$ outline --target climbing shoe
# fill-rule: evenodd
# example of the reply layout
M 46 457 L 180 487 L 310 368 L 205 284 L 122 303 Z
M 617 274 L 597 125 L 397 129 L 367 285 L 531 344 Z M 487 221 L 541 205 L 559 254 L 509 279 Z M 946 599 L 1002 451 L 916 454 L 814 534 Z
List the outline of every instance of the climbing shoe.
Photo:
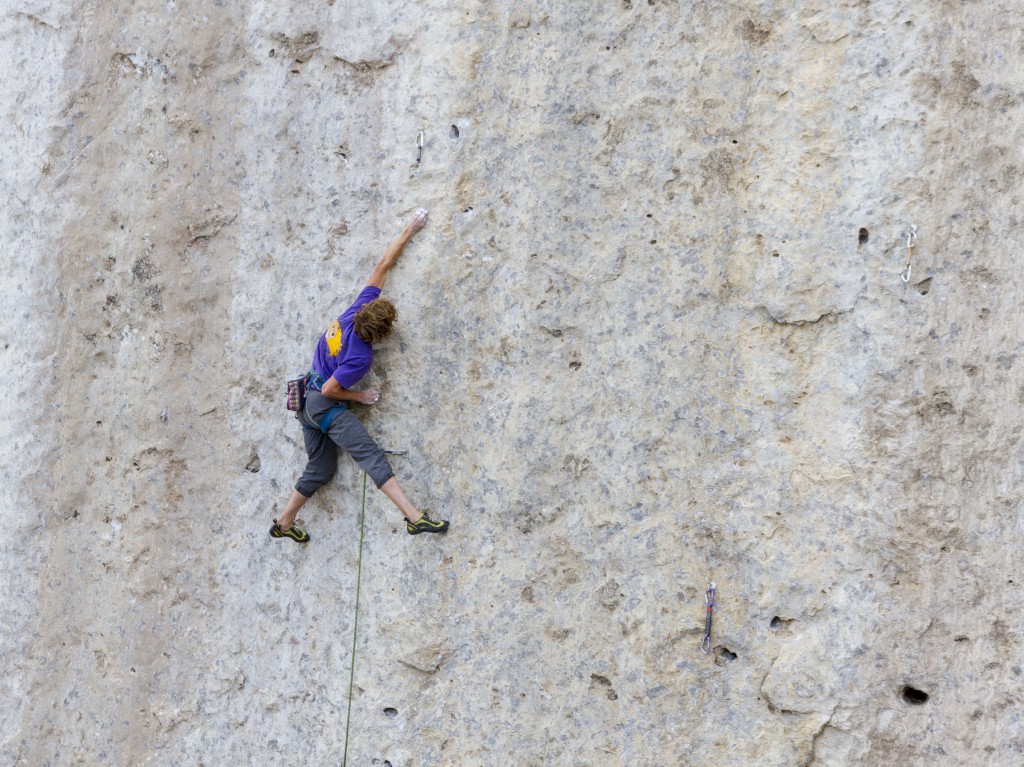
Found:
M 310 537 L 306 532 L 299 528 L 294 524 L 287 530 L 282 530 L 276 520 L 274 520 L 275 523 L 270 530 L 270 535 L 275 538 L 288 538 L 300 543 L 309 543 Z
M 450 523 L 446 520 L 437 520 L 431 517 L 428 512 L 423 512 L 422 517 L 415 523 L 407 521 L 407 532 L 411 535 L 416 535 L 422 533 L 444 533 L 448 528 Z

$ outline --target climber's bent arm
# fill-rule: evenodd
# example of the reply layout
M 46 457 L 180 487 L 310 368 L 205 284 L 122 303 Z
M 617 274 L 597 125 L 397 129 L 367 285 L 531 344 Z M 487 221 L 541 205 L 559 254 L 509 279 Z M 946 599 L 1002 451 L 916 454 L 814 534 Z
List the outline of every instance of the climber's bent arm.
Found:
M 321 394 L 327 398 L 339 401 L 344 401 L 357 402 L 363 404 L 375 404 L 379 398 L 379 392 L 374 389 L 370 389 L 359 391 L 347 389 L 341 386 L 339 382 L 332 376 L 322 385 Z

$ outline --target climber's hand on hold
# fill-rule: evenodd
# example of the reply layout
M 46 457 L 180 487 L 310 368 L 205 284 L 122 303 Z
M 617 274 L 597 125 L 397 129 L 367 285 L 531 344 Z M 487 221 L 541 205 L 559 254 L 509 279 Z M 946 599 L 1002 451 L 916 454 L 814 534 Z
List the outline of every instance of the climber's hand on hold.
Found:
M 372 405 L 378 402 L 380 394 L 378 390 L 374 389 L 367 389 L 358 393 L 358 397 L 357 401 L 366 405 Z
M 427 222 L 429 211 L 423 208 L 419 208 L 414 212 L 413 216 L 407 225 L 406 230 L 410 235 L 414 234 L 424 228 Z

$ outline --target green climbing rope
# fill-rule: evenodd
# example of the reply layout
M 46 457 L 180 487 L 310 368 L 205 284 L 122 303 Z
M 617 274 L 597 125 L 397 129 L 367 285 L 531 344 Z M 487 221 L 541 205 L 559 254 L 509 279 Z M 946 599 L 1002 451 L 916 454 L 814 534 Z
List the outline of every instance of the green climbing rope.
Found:
M 357 569 L 357 582 L 352 646 L 348 700 L 348 709 L 346 717 L 346 726 L 343 759 L 342 767 L 347 767 L 347 751 L 349 739 L 349 729 L 351 713 L 352 694 L 354 679 L 354 669 L 355 663 L 359 599 L 361 579 L 361 555 L 362 551 L 366 493 L 366 482 L 367 476 L 364 472 L 362 495 L 362 507 L 360 517 L 360 530 L 359 549 Z

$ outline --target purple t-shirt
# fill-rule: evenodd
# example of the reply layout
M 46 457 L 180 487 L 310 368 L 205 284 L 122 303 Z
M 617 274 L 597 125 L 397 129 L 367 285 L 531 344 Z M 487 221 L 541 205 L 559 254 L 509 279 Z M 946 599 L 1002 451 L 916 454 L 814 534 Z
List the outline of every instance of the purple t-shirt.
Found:
M 319 339 L 313 359 L 313 370 L 325 379 L 333 376 L 343 388 L 348 389 L 355 385 L 370 369 L 373 357 L 372 346 L 357 335 L 354 329 L 353 322 L 356 313 L 366 304 L 380 297 L 381 293 L 380 287 L 367 286 L 362 291 L 354 303 L 341 315 L 331 323 Z

